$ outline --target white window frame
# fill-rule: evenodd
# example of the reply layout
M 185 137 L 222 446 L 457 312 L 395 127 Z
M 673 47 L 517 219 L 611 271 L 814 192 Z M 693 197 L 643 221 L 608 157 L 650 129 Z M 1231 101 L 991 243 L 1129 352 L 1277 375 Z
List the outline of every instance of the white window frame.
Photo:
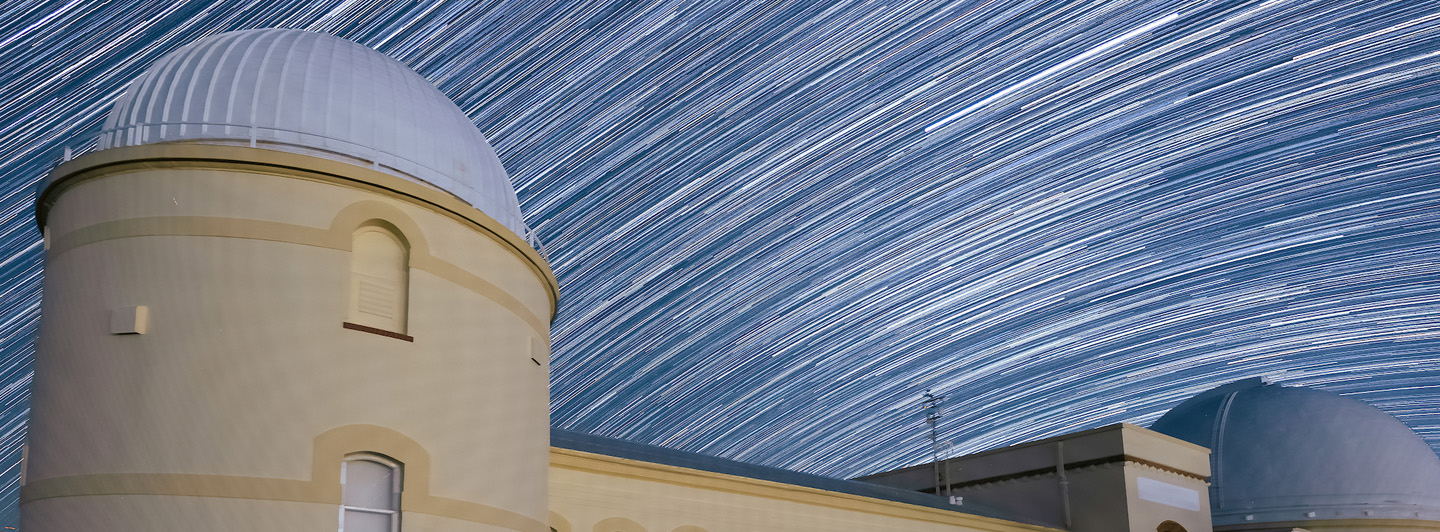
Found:
M 339 532 L 346 532 L 345 525 L 345 515 L 347 511 L 386 515 L 390 515 L 390 532 L 400 532 L 400 497 L 403 485 L 403 470 L 400 463 L 383 456 L 371 453 L 355 453 L 346 456 L 341 465 L 340 481 L 341 487 L 341 504 L 339 510 Z M 392 509 L 383 509 L 358 506 L 350 506 L 345 504 L 346 475 L 348 463 L 366 461 L 374 463 L 390 468 L 392 472 L 391 503 Z

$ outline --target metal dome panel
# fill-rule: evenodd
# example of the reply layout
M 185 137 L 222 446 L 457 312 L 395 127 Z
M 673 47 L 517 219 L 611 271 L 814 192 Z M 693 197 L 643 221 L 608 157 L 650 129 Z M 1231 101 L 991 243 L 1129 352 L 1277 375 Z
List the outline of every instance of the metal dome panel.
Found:
M 462 199 L 534 244 L 508 177 L 492 147 L 458 107 L 430 83 L 404 65 L 370 48 L 331 35 L 292 29 L 261 29 L 226 33 L 207 37 L 165 56 L 134 80 L 113 106 L 99 140 L 98 149 L 176 141 L 196 141 L 241 144 L 345 160 L 391 173 L 450 193 Z
M 1440 517 L 1440 458 L 1403 422 L 1365 403 L 1320 390 L 1272 385 L 1258 378 L 1228 384 L 1194 396 L 1169 411 L 1151 426 L 1153 430 L 1212 449 L 1211 505 L 1215 525 L 1320 519 L 1363 519 L 1370 518 L 1435 520 Z

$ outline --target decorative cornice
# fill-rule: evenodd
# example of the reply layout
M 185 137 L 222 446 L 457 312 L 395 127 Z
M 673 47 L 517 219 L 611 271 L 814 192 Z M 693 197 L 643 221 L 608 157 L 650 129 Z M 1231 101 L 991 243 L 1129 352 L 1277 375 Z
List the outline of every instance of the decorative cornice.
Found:
M 533 270 L 545 286 L 552 302 L 552 322 L 558 298 L 558 283 L 546 259 L 519 236 L 489 216 L 451 194 L 376 170 L 340 161 L 308 155 L 257 148 L 189 142 L 175 142 L 106 149 L 85 154 L 56 166 L 38 188 L 36 199 L 36 219 L 38 227 L 45 227 L 50 208 L 64 191 L 86 180 L 113 174 L 160 168 L 201 168 L 234 169 L 350 187 L 401 199 L 457 221 L 493 238 Z
M 1066 463 L 1064 467 L 1066 471 L 1110 465 L 1130 463 L 1205 482 L 1207 478 L 1176 468 L 1127 454 L 1122 454 L 1076 462 Z M 1013 473 L 982 478 L 953 484 L 951 488 L 967 488 L 987 484 L 1055 474 L 1055 468 L 1052 466 L 1021 471 Z

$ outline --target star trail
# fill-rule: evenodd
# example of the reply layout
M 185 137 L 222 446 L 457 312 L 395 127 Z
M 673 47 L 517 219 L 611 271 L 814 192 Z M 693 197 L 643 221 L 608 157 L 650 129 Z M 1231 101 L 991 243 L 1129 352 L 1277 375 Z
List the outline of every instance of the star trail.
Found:
M 930 454 L 918 401 L 926 388 L 949 397 L 940 427 L 950 456 L 1121 421 L 1147 425 L 1184 398 L 1220 383 L 1260 374 L 1361 399 L 1399 417 L 1440 450 L 1440 4 L 1421 1 L 834 1 L 608 1 L 468 3 L 373 0 L 238 2 L 64 0 L 9 2 L 0 7 L 0 263 L 5 288 L 0 299 L 2 523 L 13 525 L 41 284 L 41 243 L 33 218 L 34 187 L 67 146 L 84 150 L 127 82 L 164 54 L 205 35 L 240 29 L 283 26 L 332 33 L 377 49 L 413 67 L 456 101 L 495 146 L 560 280 L 562 299 L 553 329 L 552 424 L 560 427 L 825 475 L 849 477 L 920 462 Z

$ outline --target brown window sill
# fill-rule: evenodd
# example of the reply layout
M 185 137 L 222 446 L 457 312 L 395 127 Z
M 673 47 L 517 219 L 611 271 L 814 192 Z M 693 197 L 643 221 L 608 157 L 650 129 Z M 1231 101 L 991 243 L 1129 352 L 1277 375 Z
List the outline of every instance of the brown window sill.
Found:
M 408 335 L 368 326 L 347 322 L 343 322 L 342 327 L 346 329 L 354 330 L 402 340 L 409 342 L 413 342 L 413 337 Z

